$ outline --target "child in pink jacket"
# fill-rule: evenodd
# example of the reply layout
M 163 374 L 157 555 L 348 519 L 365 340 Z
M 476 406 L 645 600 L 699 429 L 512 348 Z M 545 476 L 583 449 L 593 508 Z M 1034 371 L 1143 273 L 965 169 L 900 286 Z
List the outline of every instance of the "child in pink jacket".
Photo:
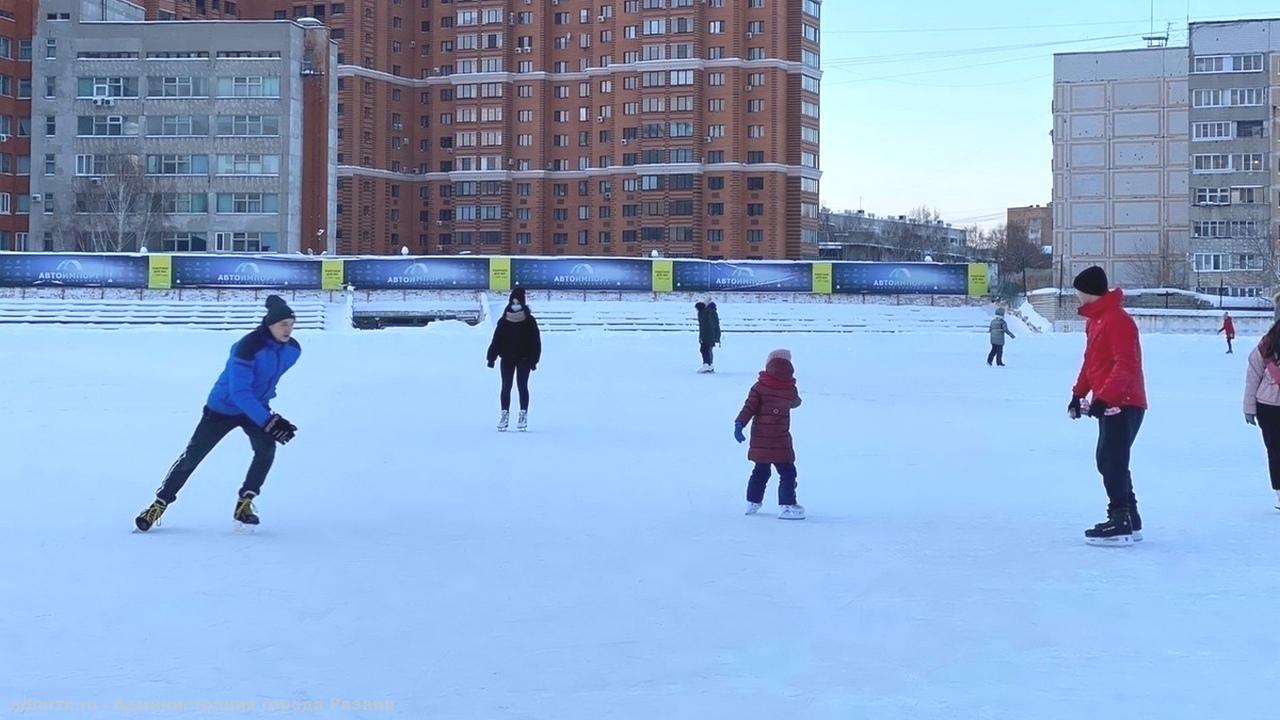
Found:
M 1246 423 L 1260 427 L 1268 458 L 1271 485 L 1276 494 L 1276 508 L 1280 511 L 1280 295 L 1277 295 L 1276 322 L 1249 355 L 1244 396 L 1244 411 Z

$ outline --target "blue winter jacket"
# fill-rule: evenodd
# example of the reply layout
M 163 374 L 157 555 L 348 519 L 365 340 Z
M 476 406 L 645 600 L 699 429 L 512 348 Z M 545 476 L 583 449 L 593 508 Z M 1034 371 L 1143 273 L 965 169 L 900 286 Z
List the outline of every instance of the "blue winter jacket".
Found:
M 301 347 L 293 337 L 286 343 L 277 342 L 266 326 L 260 326 L 235 344 L 225 367 L 207 398 L 207 406 L 216 412 L 228 415 L 246 415 L 259 426 L 265 425 L 271 414 L 269 403 L 276 395 L 276 387 L 282 375 L 296 363 L 301 353 Z

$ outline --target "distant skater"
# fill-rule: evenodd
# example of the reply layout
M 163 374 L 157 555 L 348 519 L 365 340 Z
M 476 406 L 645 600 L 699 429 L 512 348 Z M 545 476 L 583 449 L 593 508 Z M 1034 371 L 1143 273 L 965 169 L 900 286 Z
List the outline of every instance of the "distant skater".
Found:
M 497 429 L 503 433 L 508 429 L 513 382 L 518 389 L 520 408 L 516 430 L 523 432 L 527 430 L 527 415 L 530 402 L 529 381 L 530 373 L 536 370 L 541 357 L 540 331 L 535 318 L 527 305 L 525 289 L 517 288 L 511 292 L 506 308 L 497 322 L 492 340 L 487 353 L 488 368 L 493 368 L 500 357 L 501 388 L 500 393 L 501 416 Z
M 1235 329 L 1233 320 L 1228 312 L 1224 312 L 1222 326 L 1218 332 L 1220 334 L 1225 334 L 1227 345 L 1227 354 L 1233 354 L 1233 341 L 1235 337 Z
M 777 468 L 780 477 L 778 487 L 779 519 L 796 520 L 805 518 L 805 509 L 796 500 L 797 475 L 793 440 L 790 431 L 790 413 L 802 404 L 798 394 L 790 352 L 784 348 L 769 353 L 765 369 L 761 372 L 735 422 L 734 437 L 740 443 L 747 442 L 743 430 L 749 422 L 751 429 L 748 459 L 755 463 L 747 488 L 748 515 L 755 515 L 762 505 L 772 466 Z
M 993 360 L 998 367 L 1004 367 L 1003 356 L 1006 337 L 1016 339 L 1015 335 L 1011 332 L 1005 319 L 1005 310 L 1002 306 L 995 310 L 995 317 L 991 320 L 989 329 L 990 335 L 991 349 L 987 358 L 987 364 L 992 366 Z
M 714 373 L 714 347 L 721 343 L 721 330 L 717 307 L 714 302 L 705 303 L 699 302 L 694 305 L 698 316 L 700 350 L 703 363 L 698 372 L 703 373 Z

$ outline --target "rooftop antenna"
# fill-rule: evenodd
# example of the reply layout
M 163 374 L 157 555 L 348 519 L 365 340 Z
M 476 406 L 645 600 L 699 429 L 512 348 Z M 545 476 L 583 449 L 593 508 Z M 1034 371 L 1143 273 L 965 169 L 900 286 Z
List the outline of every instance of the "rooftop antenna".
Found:
M 1155 9 L 1155 0 L 1151 0 L 1150 5 L 1150 25 L 1149 34 L 1142 38 L 1147 44 L 1147 48 L 1164 47 L 1168 46 L 1169 36 L 1168 26 L 1163 34 L 1156 34 L 1154 29 Z

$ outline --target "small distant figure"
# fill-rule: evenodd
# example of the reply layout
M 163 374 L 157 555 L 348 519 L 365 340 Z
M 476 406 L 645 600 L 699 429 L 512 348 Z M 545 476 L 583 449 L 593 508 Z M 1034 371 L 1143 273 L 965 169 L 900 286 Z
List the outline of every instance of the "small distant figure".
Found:
M 995 316 L 990 323 L 990 335 L 991 349 L 987 358 L 987 363 L 990 367 L 994 363 L 1000 367 L 1004 367 L 1003 356 L 1006 335 L 1010 338 L 1016 339 L 1015 335 L 1011 332 L 1005 319 L 1005 310 L 1002 306 L 995 310 Z
M 780 508 L 779 519 L 793 520 L 804 519 L 806 510 L 796 500 L 797 474 L 793 441 L 790 432 L 790 413 L 801 405 L 789 350 L 779 349 L 769 353 L 765 367 L 752 387 L 743 408 L 735 420 L 734 437 L 740 443 L 748 441 L 742 430 L 751 423 L 751 432 L 748 459 L 755 463 L 747 489 L 748 508 L 745 514 L 754 515 L 760 510 L 773 465 L 779 470 L 778 501 Z
M 528 427 L 528 413 L 530 402 L 529 379 L 532 372 L 536 370 L 541 358 L 542 347 L 539 328 L 536 320 L 526 301 L 526 294 L 524 288 L 516 288 L 511 293 L 503 313 L 496 324 L 491 344 L 488 349 L 486 358 L 488 367 L 492 369 L 499 360 L 501 381 L 500 398 L 501 415 L 497 428 L 499 432 L 506 432 L 509 425 L 512 388 L 514 382 L 519 394 L 519 411 L 517 426 L 518 432 L 525 432 Z
M 1220 334 L 1225 334 L 1227 345 L 1227 354 L 1233 354 L 1233 349 L 1232 343 L 1235 337 L 1235 329 L 1233 320 L 1228 312 L 1224 312 L 1222 326 L 1218 332 Z
M 712 302 L 707 303 L 699 302 L 694 305 L 698 316 L 700 350 L 703 363 L 698 372 L 703 373 L 714 373 L 714 357 L 713 348 L 721 343 L 721 334 L 720 323 L 716 304 Z

